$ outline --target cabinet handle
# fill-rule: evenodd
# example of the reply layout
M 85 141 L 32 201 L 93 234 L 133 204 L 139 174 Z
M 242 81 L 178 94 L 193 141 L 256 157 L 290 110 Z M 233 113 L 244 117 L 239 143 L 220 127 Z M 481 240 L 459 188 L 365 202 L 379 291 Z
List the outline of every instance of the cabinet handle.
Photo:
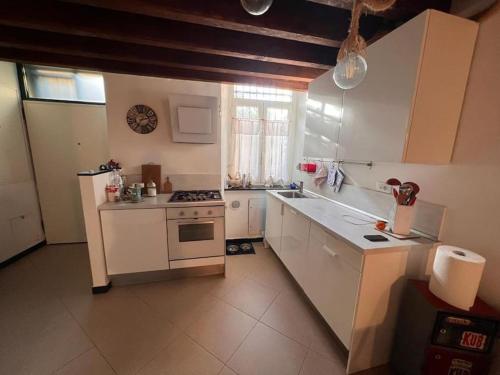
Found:
M 338 254 L 331 249 L 326 245 L 324 245 L 323 244 L 322 249 L 326 252 L 332 257 L 336 257 Z

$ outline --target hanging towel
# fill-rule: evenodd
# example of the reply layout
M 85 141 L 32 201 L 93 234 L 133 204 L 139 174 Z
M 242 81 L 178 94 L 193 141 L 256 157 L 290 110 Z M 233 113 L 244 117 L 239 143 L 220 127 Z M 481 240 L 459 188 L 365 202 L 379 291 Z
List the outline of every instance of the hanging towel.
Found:
M 334 187 L 335 185 L 336 176 L 337 172 L 337 168 L 338 168 L 335 163 L 331 162 L 328 166 L 328 173 L 327 182 L 330 187 Z
M 321 162 L 313 179 L 315 185 L 318 186 L 322 185 L 327 179 L 328 177 L 328 170 L 325 166 L 325 163 Z

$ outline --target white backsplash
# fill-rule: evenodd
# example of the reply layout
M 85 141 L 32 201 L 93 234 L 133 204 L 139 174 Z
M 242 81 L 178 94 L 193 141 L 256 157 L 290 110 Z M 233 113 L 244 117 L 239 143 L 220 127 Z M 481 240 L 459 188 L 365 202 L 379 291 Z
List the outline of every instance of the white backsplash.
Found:
M 172 185 L 173 191 L 180 190 L 221 190 L 221 176 L 214 174 L 172 174 L 168 176 Z M 142 178 L 142 174 L 132 174 L 126 175 L 127 179 L 127 184 L 131 184 L 137 182 L 141 182 Z M 162 175 L 162 191 L 163 189 L 163 184 L 167 176 L 168 175 Z

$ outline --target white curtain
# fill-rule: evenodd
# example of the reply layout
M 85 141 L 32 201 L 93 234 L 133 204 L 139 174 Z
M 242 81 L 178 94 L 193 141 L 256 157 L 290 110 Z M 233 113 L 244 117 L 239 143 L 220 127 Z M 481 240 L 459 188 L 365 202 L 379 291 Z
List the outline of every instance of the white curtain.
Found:
M 287 183 L 288 179 L 288 150 L 289 122 L 287 121 L 257 119 L 253 120 L 247 119 L 233 118 L 230 144 L 229 163 L 229 173 L 234 177 L 238 171 L 242 177 L 245 173 L 253 184 L 263 184 L 267 178 L 271 177 L 274 182 L 282 181 Z

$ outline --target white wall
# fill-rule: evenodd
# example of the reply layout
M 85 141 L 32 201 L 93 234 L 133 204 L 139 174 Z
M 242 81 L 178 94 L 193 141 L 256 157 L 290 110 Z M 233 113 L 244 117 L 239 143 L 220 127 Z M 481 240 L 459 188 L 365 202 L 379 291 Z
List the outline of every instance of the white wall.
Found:
M 108 160 L 108 145 L 105 106 L 76 103 L 48 102 L 25 100 L 24 105 L 41 206 L 47 240 L 48 244 L 61 243 L 86 242 L 83 214 L 77 173 L 84 170 L 95 169 Z
M 14 63 L 0 62 L 0 262 L 5 260 L 26 249 L 40 242 L 44 239 L 36 191 L 23 121 L 21 113 L 21 103 L 18 86 L 16 68 Z
M 333 193 L 326 187 L 320 189 L 313 187 L 311 178 L 295 171 L 296 180 L 303 179 L 307 188 L 365 210 L 386 218 L 392 201 L 391 197 L 368 189 L 374 189 L 376 181 L 383 181 L 392 176 L 404 181 L 411 180 L 417 182 L 421 187 L 420 199 L 447 206 L 448 212 L 442 235 L 443 242 L 468 248 L 485 256 L 487 260 L 486 267 L 479 294 L 488 302 L 500 309 L 500 271 L 500 240 L 498 236 L 500 225 L 500 200 L 496 198 L 500 195 L 500 107 L 499 103 L 500 77 L 498 70 L 500 63 L 500 5 L 498 4 L 480 19 L 480 29 L 466 94 L 452 164 L 443 166 L 429 166 L 392 163 L 388 164 L 377 164 L 371 169 L 361 166 L 345 166 L 351 185 L 338 194 Z M 302 151 L 303 137 L 297 140 L 297 149 Z M 304 120 L 301 120 L 299 133 L 303 135 Z M 299 151 L 296 155 L 297 163 L 302 159 Z
M 124 173 L 131 176 L 130 181 L 140 179 L 141 165 L 149 163 L 161 164 L 163 176 L 170 175 L 174 189 L 221 188 L 221 151 L 220 120 L 218 126 L 217 144 L 196 144 L 176 143 L 172 142 L 169 107 L 168 98 L 169 94 L 180 94 L 213 96 L 221 99 L 221 85 L 217 83 L 199 82 L 115 74 L 104 74 L 105 79 L 110 156 L 121 163 L 124 169 Z M 158 126 L 151 134 L 137 134 L 128 127 L 126 120 L 126 114 L 130 107 L 137 104 L 143 104 L 152 108 L 158 116 Z

